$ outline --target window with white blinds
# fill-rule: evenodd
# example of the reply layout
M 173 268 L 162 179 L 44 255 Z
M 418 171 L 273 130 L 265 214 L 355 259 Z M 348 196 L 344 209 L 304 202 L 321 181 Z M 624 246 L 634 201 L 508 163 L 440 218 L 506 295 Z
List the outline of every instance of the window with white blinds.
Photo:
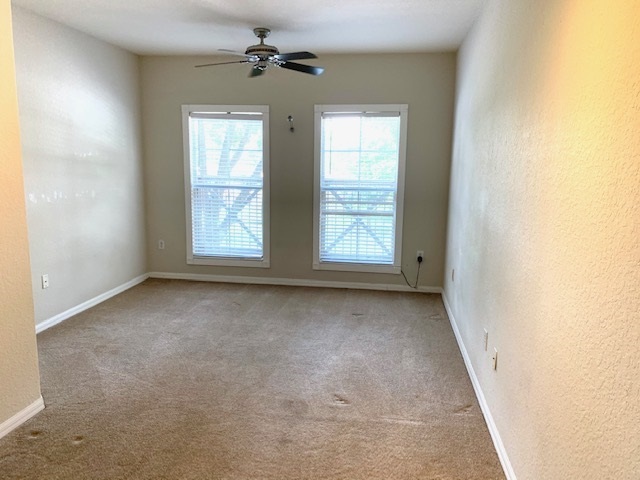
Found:
M 314 268 L 321 269 L 400 273 L 402 219 L 407 109 L 407 105 L 317 105 L 316 110 L 316 139 L 314 245 Z
M 269 266 L 268 252 L 268 106 L 207 106 L 185 105 L 183 109 L 183 125 L 185 140 L 185 182 L 187 214 L 188 263 L 199 264 L 241 266 Z

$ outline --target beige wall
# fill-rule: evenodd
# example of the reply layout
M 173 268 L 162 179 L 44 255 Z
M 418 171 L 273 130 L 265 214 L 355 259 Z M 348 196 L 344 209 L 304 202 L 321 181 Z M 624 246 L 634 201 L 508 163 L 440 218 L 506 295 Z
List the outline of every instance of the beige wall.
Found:
M 460 53 L 451 191 L 445 290 L 466 347 L 518 479 L 640 479 L 640 133 L 640 1 L 579 1 L 545 2 L 522 0 L 515 2 L 491 1 Z M 489 329 L 489 348 L 498 347 L 500 363 L 496 372 L 491 369 L 490 355 L 482 349 L 482 328 Z
M 33 287 L 36 322 L 41 322 L 121 285 L 146 272 L 139 87 L 139 62 L 136 56 L 23 9 L 15 8 L 14 13 L 14 36 L 24 163 Z M 41 288 L 40 275 L 49 274 L 50 286 L 46 291 Z
M 40 398 L 40 394 L 29 265 L 29 257 L 20 144 L 20 140 L 12 35 L 10 0 L 0 0 L 0 86 L 0 164 L 2 168 L 0 195 L 0 278 L 0 424 L 27 407 Z
M 327 68 L 323 76 L 315 77 L 284 70 L 269 71 L 264 77 L 249 79 L 247 65 L 234 65 L 195 69 L 194 64 L 211 62 L 211 58 L 179 57 L 144 57 L 142 65 L 143 113 L 149 259 L 150 271 L 301 279 L 327 281 L 362 282 L 405 285 L 400 275 L 360 274 L 312 270 L 313 113 L 315 104 L 364 103 L 405 103 L 409 104 L 407 169 L 403 248 L 403 267 L 411 281 L 415 279 L 415 253 L 418 249 L 426 251 L 420 281 L 421 286 L 441 286 L 443 274 L 448 185 L 452 130 L 455 75 L 455 54 L 371 55 L 324 55 L 314 62 Z M 271 149 L 271 269 L 192 266 L 186 265 L 186 248 L 181 117 L 181 104 L 270 104 Z M 294 116 L 295 134 L 288 130 L 287 115 Z M 166 249 L 159 251 L 156 247 L 158 239 L 166 240 Z

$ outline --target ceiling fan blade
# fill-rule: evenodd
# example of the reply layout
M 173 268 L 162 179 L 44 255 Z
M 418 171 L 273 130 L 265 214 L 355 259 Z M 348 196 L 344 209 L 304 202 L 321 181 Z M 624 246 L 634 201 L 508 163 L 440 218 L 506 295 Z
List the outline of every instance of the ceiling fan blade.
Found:
M 205 67 L 219 65 L 234 64 L 238 64 L 251 63 L 247 60 L 243 60 L 239 61 L 225 62 L 218 63 L 204 64 L 194 66 L 197 68 L 200 67 Z
M 260 76 L 264 74 L 265 72 L 265 70 L 254 67 L 252 67 L 249 76 L 250 78 Z
M 309 74 L 314 75 L 321 75 L 325 69 L 321 67 L 312 66 L 291 62 L 286 62 L 279 66 L 282 68 L 289 69 Z
M 298 52 L 286 53 L 274 55 L 274 57 L 280 60 L 286 61 L 307 59 L 318 58 L 315 54 L 308 52 Z
M 232 50 L 228 49 L 218 49 L 218 51 L 226 54 L 230 54 L 240 56 L 247 57 L 251 57 L 251 55 L 247 55 L 246 53 Z

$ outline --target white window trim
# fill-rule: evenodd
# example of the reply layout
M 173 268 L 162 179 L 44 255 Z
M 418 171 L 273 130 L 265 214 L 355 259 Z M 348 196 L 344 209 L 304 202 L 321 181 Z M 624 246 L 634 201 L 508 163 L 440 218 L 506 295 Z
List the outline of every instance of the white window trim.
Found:
M 184 160 L 185 210 L 186 214 L 187 264 L 220 266 L 270 268 L 270 186 L 270 167 L 269 155 L 270 151 L 269 136 L 269 105 L 182 105 L 183 146 Z M 252 258 L 208 257 L 195 256 L 193 252 L 192 233 L 191 188 L 189 118 L 191 113 L 226 113 L 228 112 L 251 112 L 262 113 L 263 127 L 263 186 L 262 190 L 263 208 L 263 257 L 259 259 Z
M 404 195 L 405 182 L 408 104 L 366 104 L 364 105 L 315 105 L 314 118 L 314 191 L 313 222 L 313 270 L 323 270 L 374 273 L 380 273 L 401 274 L 401 269 Z M 381 113 L 388 112 L 399 113 L 401 118 L 400 127 L 399 159 L 395 226 L 395 240 L 393 265 L 330 262 L 320 261 L 320 197 L 321 139 L 322 113 L 360 113 L 370 112 Z

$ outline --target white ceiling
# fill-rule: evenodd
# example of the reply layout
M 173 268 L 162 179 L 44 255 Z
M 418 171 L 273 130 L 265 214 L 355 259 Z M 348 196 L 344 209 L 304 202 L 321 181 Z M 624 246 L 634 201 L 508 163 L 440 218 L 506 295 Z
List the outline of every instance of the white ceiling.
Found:
M 150 55 L 213 54 L 219 48 L 243 50 L 249 45 L 257 43 L 251 28 L 262 26 L 273 29 L 267 43 L 277 46 L 281 52 L 308 50 L 316 53 L 449 51 L 457 49 L 487 0 L 13 0 L 13 4 L 30 10 L 138 54 Z

